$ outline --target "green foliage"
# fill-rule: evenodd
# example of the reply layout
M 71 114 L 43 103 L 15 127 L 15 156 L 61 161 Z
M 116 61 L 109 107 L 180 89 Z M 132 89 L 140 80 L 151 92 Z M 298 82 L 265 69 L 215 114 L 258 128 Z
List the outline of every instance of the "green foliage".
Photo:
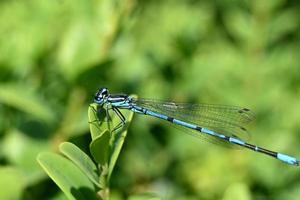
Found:
M 94 191 L 94 187 L 92 183 L 88 178 L 84 172 L 79 169 L 76 165 L 67 159 L 59 155 L 52 153 L 41 153 L 38 157 L 38 161 L 46 172 L 52 179 L 61 189 L 69 199 L 97 199 Z
M 98 193 L 98 199 L 102 199 L 104 200 L 109 199 L 109 180 L 125 139 L 128 125 L 132 119 L 133 113 L 128 111 L 124 113 L 124 115 L 128 121 L 119 129 L 113 130 L 108 129 L 110 123 L 114 128 L 113 124 L 117 121 L 116 115 L 112 115 L 112 122 L 107 123 L 110 118 L 108 117 L 105 109 L 101 109 L 105 114 L 105 121 L 101 121 L 98 117 L 99 111 L 97 104 L 91 104 L 88 111 L 90 122 L 90 127 L 92 138 L 90 145 L 90 151 L 93 158 L 97 164 L 97 167 L 90 157 L 81 150 L 75 145 L 71 143 L 65 142 L 60 145 L 59 150 L 66 157 L 53 153 L 40 153 L 38 157 L 38 161 L 45 171 L 61 189 L 69 199 L 96 199 Z
M 74 145 L 70 143 L 65 142 L 60 145 L 60 151 L 69 159 L 74 163 L 75 163 L 80 170 L 84 172 L 87 177 L 95 184 L 98 186 L 98 180 L 97 167 L 89 157 L 77 147 Z M 101 148 L 99 151 L 101 152 Z
M 39 156 L 48 166 L 57 167 L 63 163 L 72 168 L 67 174 L 78 172 L 74 178 L 79 182 L 64 185 L 65 191 L 69 191 L 71 184 L 86 185 L 89 190 L 79 190 L 79 194 L 98 191 L 100 187 L 109 187 L 111 200 L 122 200 L 138 194 L 156 194 L 163 199 L 206 199 L 298 199 L 300 192 L 297 169 L 262 155 L 246 151 L 234 151 L 220 148 L 185 135 L 157 120 L 143 116 L 137 116 L 131 124 L 126 144 L 122 147 L 128 124 L 117 134 L 111 134 L 111 129 L 119 123 L 115 117 L 111 126 L 105 122 L 106 113 L 102 111 L 95 113 L 90 107 L 88 116 L 86 112 L 98 87 L 108 87 L 112 93 L 123 92 L 129 94 L 134 93 L 142 97 L 183 102 L 225 104 L 250 107 L 257 115 L 257 121 L 247 128 L 252 135 L 251 143 L 300 158 L 299 140 L 300 102 L 299 53 L 300 49 L 299 20 L 300 7 L 297 1 L 272 0 L 256 1 L 193 1 L 173 0 L 157 1 L 117 0 L 73 1 L 69 0 L 51 1 L 30 0 L 26 1 L 15 0 L 0 2 L 0 184 L 6 188 L 0 191 L 0 199 L 64 199 L 65 195 L 50 180 L 36 160 L 40 152 L 51 152 Z M 60 160 L 57 164 L 50 161 L 54 159 Z M 100 194 L 106 194 L 107 190 L 103 190 Z M 51 175 L 60 176 L 56 172 Z M 119 156 L 121 146 L 123 150 Z

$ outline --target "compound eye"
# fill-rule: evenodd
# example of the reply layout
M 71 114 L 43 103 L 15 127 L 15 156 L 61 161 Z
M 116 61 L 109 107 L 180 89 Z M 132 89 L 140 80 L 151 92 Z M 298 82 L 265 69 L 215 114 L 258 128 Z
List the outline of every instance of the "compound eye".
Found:
M 109 95 L 108 89 L 106 88 L 101 88 L 101 90 L 100 88 L 96 94 L 95 93 L 94 101 L 97 103 L 102 104 L 104 101 Z
M 101 92 L 101 96 L 104 97 L 108 96 L 108 90 L 105 88 L 103 88 Z
M 107 91 L 105 91 L 100 95 L 104 97 L 108 95 Z

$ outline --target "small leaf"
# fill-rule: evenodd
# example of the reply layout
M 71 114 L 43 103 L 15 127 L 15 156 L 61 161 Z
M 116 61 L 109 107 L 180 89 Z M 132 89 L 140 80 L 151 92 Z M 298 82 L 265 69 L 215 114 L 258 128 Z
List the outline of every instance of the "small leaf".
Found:
M 60 155 L 53 153 L 40 153 L 37 159 L 39 163 L 45 171 L 52 179 L 61 189 L 69 199 L 83 200 L 88 199 L 97 199 L 95 189 L 93 184 L 83 172 L 78 168 L 69 160 Z
M 82 170 L 83 173 L 95 184 L 100 187 L 98 181 L 99 178 L 96 172 L 97 172 L 97 168 L 96 166 L 87 154 L 86 154 L 74 144 L 67 142 L 63 142 L 65 143 L 60 144 L 59 148 L 62 153 L 67 157 L 75 164 L 76 164 L 78 168 Z
M 102 165 L 104 165 L 108 163 L 109 148 L 110 140 L 110 134 L 107 130 L 105 131 L 91 142 L 90 147 L 90 151 L 92 155 L 96 162 Z

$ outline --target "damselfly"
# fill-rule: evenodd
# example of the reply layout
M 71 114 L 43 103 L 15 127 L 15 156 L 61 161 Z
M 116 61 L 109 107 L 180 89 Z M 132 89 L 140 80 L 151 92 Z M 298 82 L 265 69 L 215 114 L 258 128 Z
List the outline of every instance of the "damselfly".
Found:
M 248 134 L 244 126 L 254 119 L 254 115 L 249 109 L 240 107 L 205 104 L 191 104 L 168 102 L 157 101 L 145 99 L 135 98 L 129 95 L 123 94 L 110 94 L 107 88 L 102 88 L 97 91 L 94 98 L 94 102 L 99 105 L 107 108 L 111 108 L 121 120 L 121 126 L 127 122 L 120 109 L 127 109 L 139 114 L 147 115 L 164 120 L 184 129 L 185 131 L 194 136 L 204 138 L 210 141 L 224 144 L 228 146 L 246 148 L 275 158 L 285 163 L 297 166 L 299 166 L 299 161 L 295 158 L 288 155 L 272 151 L 246 142 Z

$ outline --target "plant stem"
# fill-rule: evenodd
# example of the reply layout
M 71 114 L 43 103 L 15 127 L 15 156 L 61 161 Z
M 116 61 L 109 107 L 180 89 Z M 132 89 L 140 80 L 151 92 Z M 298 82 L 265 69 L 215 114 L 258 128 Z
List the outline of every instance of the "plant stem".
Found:
M 101 188 L 97 194 L 98 194 L 100 200 L 109 200 L 109 189 L 108 172 L 108 164 L 106 164 L 101 166 L 100 165 L 101 170 L 100 179 L 99 181 Z

